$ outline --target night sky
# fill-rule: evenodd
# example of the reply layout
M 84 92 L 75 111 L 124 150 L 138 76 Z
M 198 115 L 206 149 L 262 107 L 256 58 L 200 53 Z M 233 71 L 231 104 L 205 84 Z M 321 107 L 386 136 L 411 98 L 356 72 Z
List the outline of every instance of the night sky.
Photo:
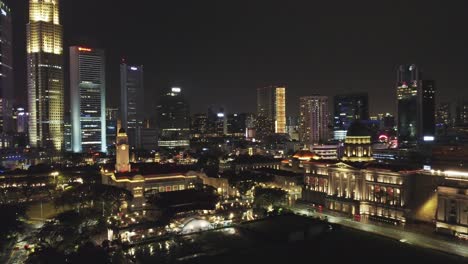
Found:
M 256 88 L 269 83 L 287 83 L 287 114 L 298 113 L 298 96 L 315 94 L 330 95 L 348 92 L 369 92 L 371 115 L 380 112 L 394 112 L 395 102 L 394 86 L 396 75 L 395 70 L 398 64 L 415 63 L 423 68 L 425 78 L 437 80 L 437 101 L 452 101 L 468 95 L 468 1 L 414 1 L 227 1 L 85 0 L 61 0 L 65 47 L 76 44 L 104 48 L 107 53 L 108 105 L 117 107 L 119 100 L 119 62 L 124 56 L 128 63 L 145 65 L 146 108 L 154 112 L 157 95 L 173 81 L 182 81 L 184 91 L 188 94 L 193 112 L 203 112 L 209 104 L 224 105 L 229 112 L 242 111 L 255 111 Z M 28 17 L 28 0 L 5 0 L 14 13 L 15 88 L 17 99 L 26 103 L 25 27 Z

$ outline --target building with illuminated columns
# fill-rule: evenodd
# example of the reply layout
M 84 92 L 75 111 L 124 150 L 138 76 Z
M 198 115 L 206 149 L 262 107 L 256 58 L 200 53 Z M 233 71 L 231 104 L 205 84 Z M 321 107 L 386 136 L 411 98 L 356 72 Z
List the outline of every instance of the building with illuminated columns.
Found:
M 371 136 L 367 128 L 359 121 L 354 121 L 350 126 L 347 132 L 345 140 L 344 149 L 344 154 L 342 158 L 343 161 L 358 162 L 368 162 L 373 160 L 372 155 Z
M 105 66 L 105 55 L 104 50 L 85 47 L 71 46 L 70 50 L 70 91 L 72 142 L 72 152 L 79 153 L 85 151 L 96 151 L 107 152 L 106 135 L 106 97 Z
M 59 0 L 30 0 L 29 5 L 29 22 L 27 25 L 27 73 L 29 117 L 29 138 L 31 147 L 38 147 L 61 151 L 63 147 L 64 141 L 63 125 L 64 111 L 63 58 L 62 27 L 59 20 Z
M 260 137 L 264 137 L 270 135 L 274 133 L 285 134 L 286 132 L 286 86 L 273 86 L 262 87 L 257 89 L 257 135 Z

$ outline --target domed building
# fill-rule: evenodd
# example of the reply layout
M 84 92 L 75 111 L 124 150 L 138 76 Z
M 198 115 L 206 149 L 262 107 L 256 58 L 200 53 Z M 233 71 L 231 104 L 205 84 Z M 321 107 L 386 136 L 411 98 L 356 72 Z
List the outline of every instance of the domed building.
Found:
M 359 121 L 354 121 L 350 126 L 347 132 L 345 140 L 344 149 L 344 154 L 342 158 L 343 161 L 360 162 L 365 162 L 373 160 L 372 156 L 371 135 L 369 129 L 363 124 Z

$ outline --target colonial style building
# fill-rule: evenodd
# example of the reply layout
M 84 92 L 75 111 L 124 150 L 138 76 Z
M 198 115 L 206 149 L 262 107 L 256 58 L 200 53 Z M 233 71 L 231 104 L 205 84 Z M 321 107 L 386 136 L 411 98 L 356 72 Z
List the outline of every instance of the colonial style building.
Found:
M 421 179 L 429 182 L 416 190 L 413 186 L 421 180 L 418 170 L 375 164 L 349 164 L 341 162 L 333 162 L 310 161 L 303 163 L 305 173 L 304 182 L 303 199 L 318 205 L 324 206 L 328 209 L 345 213 L 351 215 L 377 220 L 388 220 L 398 223 L 405 223 L 407 219 L 427 221 L 432 221 L 431 213 L 420 212 L 422 207 L 427 206 L 430 201 L 430 195 L 437 186 L 436 182 L 431 181 L 432 177 L 428 177 Z M 435 215 L 435 207 L 431 207 L 432 215 Z
M 365 162 L 373 160 L 372 155 L 371 136 L 367 128 L 359 121 L 354 121 L 351 125 L 348 130 L 345 140 L 344 152 L 344 156 L 342 158 L 343 161 L 360 162 Z
M 442 232 L 449 233 L 465 239 L 468 238 L 468 185 L 467 181 L 458 175 L 458 177 L 447 175 L 444 182 L 437 188 L 437 198 L 438 202 L 436 218 L 436 227 L 437 231 Z M 466 172 L 465 179 L 468 175 Z

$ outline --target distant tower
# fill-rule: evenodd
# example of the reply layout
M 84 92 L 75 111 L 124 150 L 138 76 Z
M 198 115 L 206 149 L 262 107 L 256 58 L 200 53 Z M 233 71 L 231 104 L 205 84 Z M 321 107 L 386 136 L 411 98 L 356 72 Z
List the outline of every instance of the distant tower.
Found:
M 433 80 L 423 80 L 422 75 L 418 67 L 414 65 L 401 65 L 397 72 L 397 85 L 396 89 L 397 97 L 397 107 L 398 111 L 397 116 L 398 142 L 400 146 L 409 147 L 415 146 L 418 142 L 427 141 L 433 141 L 435 133 L 435 87 Z
M 260 137 L 268 136 L 274 133 L 285 134 L 286 132 L 286 87 L 282 85 L 280 86 L 271 85 L 266 87 L 258 88 L 257 91 L 257 113 L 258 117 L 257 124 L 257 129 Z
M 315 95 L 316 96 L 308 96 L 300 97 L 300 119 L 299 128 L 300 140 L 305 144 L 316 144 L 326 142 L 328 139 L 328 119 L 329 115 L 328 110 L 328 97 Z
M 117 172 L 123 173 L 124 172 L 128 172 L 132 169 L 130 168 L 129 155 L 129 150 L 128 137 L 126 133 L 124 128 L 121 127 L 121 124 L 119 120 L 117 125 L 118 131 L 116 141 L 116 162 L 115 167 Z

